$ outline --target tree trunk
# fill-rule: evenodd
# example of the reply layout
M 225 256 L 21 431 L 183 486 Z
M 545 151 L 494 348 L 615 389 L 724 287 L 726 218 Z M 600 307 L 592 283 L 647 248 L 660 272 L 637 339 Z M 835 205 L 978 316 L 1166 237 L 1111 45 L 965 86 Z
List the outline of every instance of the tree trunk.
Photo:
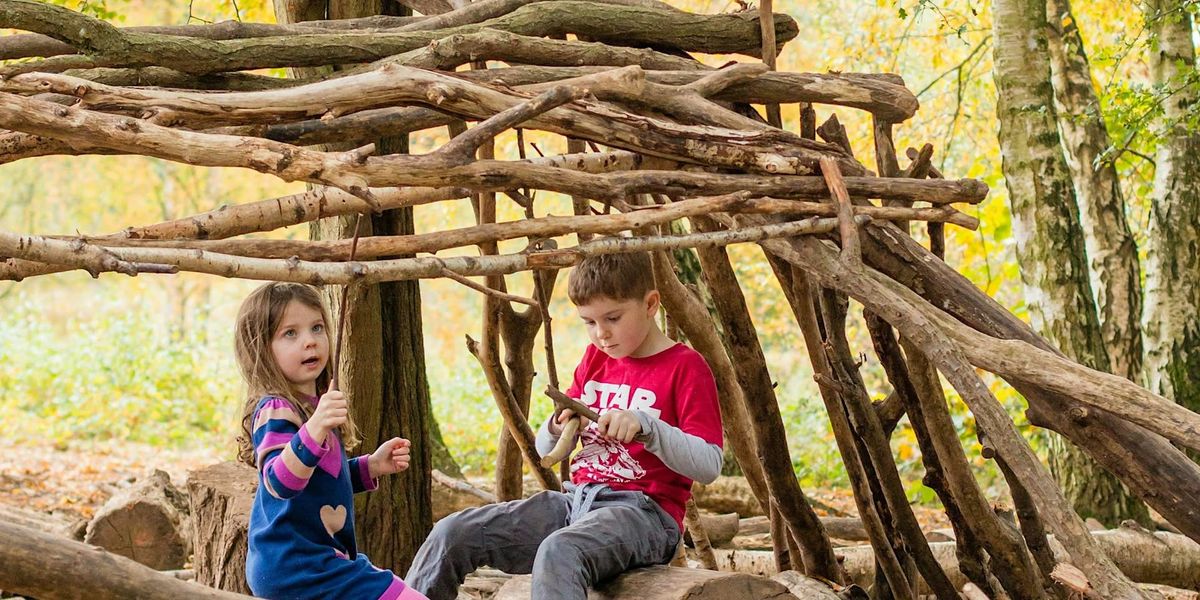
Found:
M 1101 331 L 1110 362 L 1111 372 L 1138 383 L 1142 383 L 1143 347 L 1140 323 L 1142 308 L 1141 273 L 1136 244 L 1126 219 L 1125 203 L 1113 159 L 1097 160 L 1111 142 L 1093 85 L 1088 58 L 1068 0 L 1047 0 L 1048 20 L 1048 43 L 1058 122 L 1077 199 L 1087 252 L 1091 262 L 1091 276 L 1099 312 Z
M 197 582 L 214 588 L 250 595 L 250 590 L 246 581 L 247 535 L 249 516 L 257 483 L 257 474 L 253 468 L 238 462 L 223 462 L 189 473 L 188 480 L 189 499 L 192 516 L 192 536 L 194 543 L 193 566 Z
M 1180 89 L 1165 99 L 1163 130 L 1155 133 L 1159 142 L 1157 153 L 1146 267 L 1146 308 L 1145 323 L 1148 379 L 1152 389 L 1194 411 L 1200 411 L 1200 309 L 1200 216 L 1200 136 L 1186 122 L 1199 95 L 1188 77 L 1193 76 L 1196 62 L 1190 11 L 1181 0 L 1149 0 L 1145 3 L 1149 30 L 1158 44 L 1151 56 L 1154 84 L 1169 90 Z
M 1103 341 L 1089 278 L 1084 237 L 1069 171 L 1062 150 L 1054 116 L 1050 61 L 1046 48 L 1046 0 L 998 0 L 994 5 L 995 65 L 1003 172 L 1009 194 L 1020 269 L 1030 318 L 1036 330 L 1064 353 L 1084 365 L 1107 372 L 1111 365 Z M 1050 467 L 1079 515 L 1111 523 L 1133 517 L 1146 518 L 1147 512 L 1112 475 L 1094 463 L 1084 452 L 1056 434 L 1050 434 Z
M 380 395 L 364 403 L 359 395 L 355 413 L 363 440 L 363 451 L 369 451 L 393 436 L 407 437 L 412 443 L 412 457 L 408 471 L 381 480 L 377 491 L 359 496 L 356 502 L 361 547 L 377 566 L 403 574 L 432 526 L 430 423 L 432 413 L 425 367 L 419 284 L 416 280 L 383 283 L 373 288 L 365 310 L 378 313 L 360 315 L 369 327 L 379 332 L 379 349 L 362 348 L 368 359 L 357 363 L 346 360 L 347 382 L 355 374 Z M 371 219 L 373 232 L 380 235 L 401 235 L 414 233 L 412 208 L 387 211 Z M 393 147 L 390 151 L 407 151 L 407 139 L 400 148 Z M 381 140 L 381 148 L 388 153 L 388 140 Z M 347 341 L 353 339 L 348 326 Z
M 340 382 L 350 401 L 362 441 L 358 451 L 371 451 L 391 436 L 407 437 L 412 443 L 412 457 L 408 472 L 382 479 L 377 491 L 357 497 L 355 504 L 360 547 L 376 566 L 404 574 L 417 549 L 432 527 L 430 428 L 431 408 L 425 371 L 418 282 L 389 282 L 368 287 L 353 286 L 331 292 L 331 297 L 339 300 L 341 291 L 350 294 L 345 315 L 333 315 L 334 321 L 346 318 Z M 402 7 L 388 0 L 275 0 L 276 18 L 281 23 L 328 18 L 352 18 L 397 11 Z M 362 218 L 362 234 L 398 235 L 414 233 L 411 207 Z M 344 217 L 313 226 L 313 238 L 339 239 L 352 236 L 356 217 Z M 379 140 L 380 154 L 407 153 L 407 136 Z M 312 76 L 308 73 L 292 71 L 294 76 Z
M 154 470 L 150 475 L 139 480 L 130 487 L 117 493 L 108 500 L 88 524 L 84 541 L 157 570 L 181 569 L 190 551 L 190 526 L 188 522 L 188 500 L 171 483 L 169 475 L 165 471 Z

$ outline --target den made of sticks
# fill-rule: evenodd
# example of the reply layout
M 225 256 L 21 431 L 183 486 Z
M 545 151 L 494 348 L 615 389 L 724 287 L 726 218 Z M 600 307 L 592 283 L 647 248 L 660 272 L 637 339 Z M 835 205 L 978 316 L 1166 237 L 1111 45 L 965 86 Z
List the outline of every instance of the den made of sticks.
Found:
M 777 55 L 806 32 L 771 0 L 702 15 L 658 0 L 275 0 L 271 19 L 126 27 L 86 10 L 31 0 L 0 1 L 0 163 L 34 162 L 50 156 L 126 155 L 215 169 L 235 167 L 306 185 L 307 191 L 165 217 L 112 232 L 0 231 L 0 279 L 22 286 L 78 269 L 96 278 L 225 278 L 309 283 L 324 289 L 336 329 L 333 363 L 369 450 L 397 433 L 412 440 L 412 466 L 356 505 L 361 547 L 377 565 L 403 574 L 435 521 L 456 510 L 563 488 L 570 443 L 540 457 L 530 407 L 583 408 L 563 394 L 576 358 L 554 348 L 556 320 L 549 309 L 570 268 L 589 255 L 650 252 L 665 333 L 702 353 L 717 380 L 726 454 L 737 474 L 711 486 L 696 485 L 685 518 L 687 538 L 671 564 L 633 570 L 594 588 L 589 597 L 619 599 L 1142 599 L 1200 598 L 1200 417 L 1183 399 L 1199 362 L 1178 362 L 1167 379 L 1134 377 L 1107 331 L 1105 360 L 1079 351 L 1061 332 L 1019 318 L 947 262 L 948 228 L 977 231 L 989 185 L 936 167 L 936 143 L 896 146 L 897 133 L 917 116 L 918 98 L 899 73 L 791 72 L 777 68 Z M 0 591 L 26 598 L 245 598 L 247 525 L 257 481 L 254 469 L 229 460 L 192 471 L 179 488 L 161 471 L 122 487 L 87 521 L 73 523 L 38 511 L 0 506 Z M 1063 152 L 1088 124 L 1055 125 L 1054 111 L 1083 114 L 1060 29 L 1049 28 L 1051 51 L 1020 36 L 1047 29 L 1047 14 L 1071 14 L 1066 1 L 997 2 L 991 8 L 1004 178 L 1026 238 L 1081 239 L 1080 209 L 1093 229 L 1129 233 L 1123 212 L 1075 208 Z M 420 280 L 453 281 L 480 295 L 483 311 L 457 318 L 502 428 L 491 482 L 484 486 L 441 472 L 421 335 Z M 783 394 L 754 322 L 761 314 L 729 247 L 749 244 L 783 295 L 790 351 L 807 361 L 852 494 L 854 512 L 833 517 L 802 487 L 789 444 Z M 1098 524 L 1018 428 L 1018 419 L 1048 433 L 1125 491 L 1134 520 Z M 1200 272 L 1191 220 L 1200 221 L 1199 193 L 1172 213 L 1183 229 L 1143 266 L 1148 282 L 1170 279 L 1181 289 Z M 528 599 L 530 578 L 483 568 L 468 578 L 459 599 Z M 1005 494 L 981 484 L 950 404 L 964 402 L 984 459 L 1001 473 Z M 469 204 L 474 225 L 416 230 L 414 207 Z M 924 486 L 950 527 L 930 531 L 914 512 L 913 489 Z M 907 477 L 892 437 L 903 423 L 919 446 L 919 476 Z M 860 157 L 839 113 L 869 122 L 869 158 Z M 1187 33 L 1160 31 L 1162 47 L 1194 55 L 1189 10 L 1183 2 Z M 409 153 L 409 135 L 446 131 L 445 141 L 427 153 Z M 1028 405 L 1019 416 L 996 397 L 997 384 L 1013 388 Z M 263 235 L 310 223 L 309 240 Z M 1038 87 L 1016 76 L 1045 65 L 1046 84 Z M 559 153 L 528 139 L 535 134 L 565 140 Z M 868 354 L 883 368 L 879 382 L 861 373 Z M 497 137 L 516 132 L 515 152 L 497 146 Z M 1076 170 L 1103 160 L 1071 152 Z M 550 208 L 551 198 L 569 199 L 570 215 Z M 1179 262 L 1160 274 L 1163 253 L 1174 251 Z M 1197 304 L 1167 313 L 1193 319 Z

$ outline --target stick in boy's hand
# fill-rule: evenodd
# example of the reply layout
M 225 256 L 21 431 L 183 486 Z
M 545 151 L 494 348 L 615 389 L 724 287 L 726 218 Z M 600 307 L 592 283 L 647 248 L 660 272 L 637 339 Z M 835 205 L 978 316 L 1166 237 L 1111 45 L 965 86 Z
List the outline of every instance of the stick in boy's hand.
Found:
M 541 465 L 545 468 L 549 468 L 567 458 L 577 442 L 576 438 L 581 425 L 581 418 L 586 418 L 598 422 L 599 416 L 595 411 L 564 394 L 551 386 L 547 386 L 545 394 L 552 399 L 556 407 L 555 419 L 562 424 L 562 430 L 558 433 L 559 438 L 553 449 L 541 459 Z M 561 411 L 570 411 L 564 423 Z
M 553 400 L 557 411 L 564 409 L 571 409 L 575 414 L 580 415 L 594 422 L 599 422 L 600 416 L 595 411 L 583 404 L 548 385 L 544 393 Z
M 580 427 L 581 417 L 573 416 L 563 425 L 560 436 L 553 449 L 541 459 L 540 463 L 543 468 L 549 468 L 567 458 L 576 445 L 578 432 Z

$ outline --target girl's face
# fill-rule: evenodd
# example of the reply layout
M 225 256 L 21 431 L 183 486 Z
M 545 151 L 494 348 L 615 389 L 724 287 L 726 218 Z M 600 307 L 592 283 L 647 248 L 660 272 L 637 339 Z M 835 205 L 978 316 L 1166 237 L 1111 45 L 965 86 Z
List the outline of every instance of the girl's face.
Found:
M 279 326 L 272 336 L 271 343 L 272 353 L 284 376 L 301 392 L 312 396 L 316 395 L 316 380 L 328 363 L 329 351 L 329 342 L 321 312 L 300 302 L 293 300 L 286 305 Z

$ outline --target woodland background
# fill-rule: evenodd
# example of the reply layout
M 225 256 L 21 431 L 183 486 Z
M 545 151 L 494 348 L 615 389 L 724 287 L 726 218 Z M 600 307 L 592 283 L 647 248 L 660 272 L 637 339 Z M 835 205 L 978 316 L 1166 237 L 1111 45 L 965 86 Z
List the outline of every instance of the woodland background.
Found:
M 133 441 L 141 454 L 184 456 L 193 464 L 233 458 L 233 437 L 244 392 L 233 361 L 231 331 L 237 304 L 258 283 L 192 275 L 126 277 L 108 274 L 93 282 L 85 273 L 75 272 L 0 284 L 0 435 L 11 445 L 41 448 L 117 447 Z M 817 0 L 776 3 L 775 10 L 795 17 L 803 34 L 786 45 L 778 60 L 780 70 L 900 73 L 919 99 L 922 108 L 896 131 L 899 149 L 931 142 L 938 149 L 933 162 L 947 176 L 978 178 L 992 187 L 986 202 L 966 209 L 983 221 L 977 232 L 949 227 L 946 261 L 1020 317 L 1027 318 L 1015 250 L 1013 223 L 1001 170 L 992 52 L 991 3 L 974 1 Z M 232 204 L 302 191 L 304 187 L 248 171 L 205 169 L 139 157 L 47 157 L 0 165 L 0 229 L 43 233 L 107 233 L 132 223 L 151 223 Z M 1073 5 L 1113 145 L 1128 148 L 1116 157 L 1131 230 L 1143 250 L 1149 225 L 1155 138 L 1151 127 L 1161 113 L 1147 58 L 1151 45 L 1140 10 L 1130 2 L 1098 0 Z M 447 445 L 467 477 L 490 476 L 501 422 L 479 366 L 464 349 L 463 338 L 479 330 L 482 297 L 450 280 L 421 281 L 428 374 L 434 411 Z M 846 488 L 845 473 L 792 318 L 762 253 L 751 245 L 730 247 L 778 388 L 795 469 L 804 488 Z M 55 0 L 60 4 L 126 25 L 199 23 L 233 19 L 273 23 L 271 3 L 263 0 L 217 1 Z M 566 377 L 587 340 L 567 299 L 561 277 L 551 308 L 561 378 Z M 415 208 L 417 232 L 474 223 L 466 201 Z M 971 416 L 954 400 L 960 435 L 991 491 L 1002 495 L 1003 482 L 979 456 Z M 1009 387 L 989 378 L 994 393 L 1006 404 L 1035 448 L 1045 452 L 1048 443 L 1021 418 L 1025 402 Z M 868 122 L 853 110 L 840 114 L 863 164 L 873 164 Z M 903 422 L 891 442 L 909 476 L 921 470 L 916 440 Z M 671 4 L 699 14 L 742 9 L 734 0 L 670 0 Z M 884 380 L 875 356 L 866 354 L 863 372 L 869 387 Z M 412 137 L 412 153 L 422 153 L 446 141 L 419 133 Z M 530 421 L 542 418 L 552 409 L 548 399 L 535 398 Z M 910 487 L 914 502 L 937 502 L 933 492 L 919 485 Z M 558 152 L 562 140 L 530 134 L 527 139 Z M 501 137 L 497 152 L 516 155 L 514 135 Z M 796 129 L 795 105 L 784 109 L 785 128 Z M 307 240 L 307 227 L 292 227 L 281 235 Z M 850 336 L 866 339 L 861 322 L 853 322 Z M 570 214 L 570 201 L 564 198 L 557 214 Z M 547 379 L 540 373 L 533 389 L 542 389 Z M 818 123 L 829 114 L 818 107 Z

